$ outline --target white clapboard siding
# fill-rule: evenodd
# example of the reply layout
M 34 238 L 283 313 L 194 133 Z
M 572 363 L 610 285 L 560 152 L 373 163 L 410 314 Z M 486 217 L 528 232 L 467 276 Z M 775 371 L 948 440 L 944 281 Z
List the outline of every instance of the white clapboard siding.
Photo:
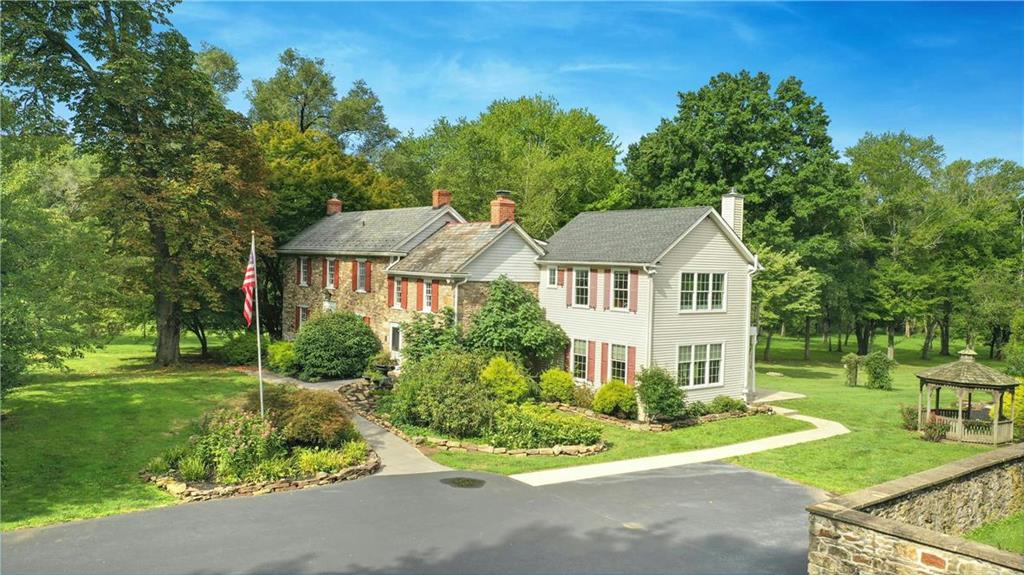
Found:
M 538 255 L 526 242 L 520 235 L 513 230 L 509 230 L 491 244 L 481 253 L 464 267 L 463 271 L 469 274 L 471 281 L 493 281 L 503 274 L 514 282 L 538 282 L 539 272 L 535 261 Z
M 605 276 L 603 267 L 598 267 L 597 281 L 591 286 L 592 297 L 596 297 L 596 309 L 565 306 L 565 285 L 552 287 L 547 286 L 548 266 L 540 265 L 539 299 L 548 319 L 561 326 L 570 339 L 579 339 L 597 342 L 595 356 L 595 379 L 600 381 L 602 364 L 604 360 L 601 356 L 601 343 L 616 344 L 636 347 L 636 372 L 649 361 L 646 344 L 649 330 L 648 315 L 650 296 L 650 283 L 648 277 L 641 268 L 638 274 L 637 312 L 603 310 Z M 572 285 L 571 271 L 567 269 L 565 283 Z
M 748 286 L 748 263 L 723 232 L 709 217 L 700 223 L 660 261 L 655 279 L 654 318 L 652 344 L 652 358 L 654 363 L 676 374 L 677 346 L 683 344 L 723 343 L 723 386 L 686 390 L 688 400 L 707 401 L 721 394 L 743 399 L 747 348 L 746 337 L 750 296 Z M 726 311 L 679 313 L 680 273 L 685 272 L 726 272 Z

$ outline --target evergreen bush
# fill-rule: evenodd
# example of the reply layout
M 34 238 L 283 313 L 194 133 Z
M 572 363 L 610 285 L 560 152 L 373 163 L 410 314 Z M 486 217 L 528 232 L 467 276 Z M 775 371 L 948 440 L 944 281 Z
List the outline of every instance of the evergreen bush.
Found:
M 644 409 L 645 414 L 653 421 L 667 421 L 676 419 L 682 415 L 685 409 L 684 392 L 677 383 L 674 377 L 661 367 L 655 366 L 642 370 L 637 376 L 638 384 L 636 388 L 636 393 Z
M 847 386 L 854 387 L 858 385 L 858 369 L 862 358 L 854 353 L 848 353 L 842 357 L 842 363 L 845 369 L 846 378 L 845 383 Z
M 231 335 L 214 355 L 227 365 L 257 365 L 257 353 L 256 336 L 254 332 L 245 331 Z M 265 358 L 270 341 L 268 337 L 264 334 L 262 350 Z
M 289 376 L 294 376 L 299 374 L 301 370 L 301 364 L 300 364 L 292 342 L 286 341 L 271 342 L 267 347 L 267 363 L 269 368 L 276 373 Z
M 637 406 L 635 393 L 633 389 L 620 380 L 611 380 L 600 387 L 594 397 L 592 405 L 593 410 L 604 414 L 624 418 L 632 418 L 636 416 Z
M 543 372 L 540 377 L 540 397 L 542 401 L 550 402 L 573 403 L 575 385 L 575 381 L 570 373 L 564 370 L 556 368 L 552 368 Z
M 381 349 L 381 344 L 372 331 L 359 316 L 349 312 L 338 311 L 314 316 L 303 324 L 294 342 L 294 348 L 302 369 L 303 379 L 336 378 L 350 378 L 359 375 L 364 369 L 369 358 Z
M 502 356 L 494 356 L 480 374 L 481 383 L 491 389 L 498 400 L 504 403 L 520 403 L 526 400 L 530 393 L 529 380 L 518 365 Z
M 893 360 L 888 358 L 886 354 L 880 351 L 876 351 L 865 356 L 861 362 L 867 374 L 867 382 L 866 387 L 873 389 L 891 390 L 893 383 L 892 370 L 897 363 Z

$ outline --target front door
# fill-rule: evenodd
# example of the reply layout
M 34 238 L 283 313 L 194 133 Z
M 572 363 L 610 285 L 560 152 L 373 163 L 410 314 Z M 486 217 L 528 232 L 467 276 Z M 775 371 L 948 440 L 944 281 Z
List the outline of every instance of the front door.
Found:
M 399 324 L 392 323 L 390 326 L 390 347 L 391 357 L 396 360 L 400 360 L 401 338 L 401 329 Z

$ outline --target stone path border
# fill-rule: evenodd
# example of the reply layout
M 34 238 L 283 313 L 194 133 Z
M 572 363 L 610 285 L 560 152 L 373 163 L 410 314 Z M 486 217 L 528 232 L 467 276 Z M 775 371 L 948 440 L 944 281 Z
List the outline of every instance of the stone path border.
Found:
M 704 463 L 818 440 L 849 433 L 849 429 L 837 422 L 798 414 L 789 409 L 775 408 L 776 412 L 814 425 L 815 429 L 789 433 L 720 447 L 617 461 L 510 475 L 511 478 L 533 486 L 540 486 L 665 468 L 698 463 Z

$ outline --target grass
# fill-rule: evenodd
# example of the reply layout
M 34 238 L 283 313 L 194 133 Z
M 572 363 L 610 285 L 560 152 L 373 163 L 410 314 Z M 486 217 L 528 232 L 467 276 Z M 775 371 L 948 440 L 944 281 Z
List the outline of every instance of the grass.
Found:
M 994 546 L 1007 551 L 1024 554 L 1024 510 L 996 522 L 982 526 L 968 533 L 965 537 L 971 540 Z
M 933 356 L 931 360 L 920 360 L 921 338 L 900 338 L 897 343 L 896 358 L 899 364 L 894 371 L 894 390 L 885 391 L 846 387 L 839 353 L 812 348 L 810 361 L 802 358 L 802 340 L 775 337 L 772 343 L 772 362 L 757 361 L 758 388 L 802 393 L 808 398 L 778 403 L 807 415 L 838 421 L 850 429 L 852 433 L 827 439 L 736 458 L 732 461 L 751 468 L 781 476 L 835 493 L 846 493 L 934 467 L 991 449 L 984 446 L 953 443 L 931 443 L 921 440 L 916 433 L 900 428 L 899 405 L 917 405 L 918 388 L 915 373 L 927 367 L 955 360 L 956 357 Z M 981 349 L 978 360 L 1001 369 L 1002 363 L 986 360 Z M 991 401 L 988 395 L 976 394 L 975 401 Z M 962 342 L 955 342 L 950 345 L 954 352 L 962 347 Z M 884 346 L 884 336 L 875 342 Z M 944 403 L 953 398 L 944 394 Z
M 69 363 L 70 372 L 47 371 L 29 376 L 25 386 L 14 389 L 4 400 L 4 416 L 2 426 L 2 481 L 0 529 L 5 530 L 94 517 L 171 504 L 177 500 L 138 478 L 138 472 L 153 458 L 181 441 L 189 431 L 189 424 L 211 408 L 237 398 L 252 386 L 253 378 L 218 366 L 190 363 L 171 369 L 152 368 L 153 347 L 151 337 L 122 336 L 101 350 Z M 196 352 L 197 344 L 183 338 L 183 351 Z
M 515 457 L 482 453 L 437 451 L 430 456 L 437 462 L 454 468 L 489 472 L 506 475 L 548 469 L 612 461 L 722 446 L 810 428 L 811 424 L 779 416 L 769 415 L 760 415 L 743 418 L 732 419 L 665 432 L 632 431 L 614 425 L 602 424 L 602 436 L 609 449 L 596 455 L 584 457 L 565 457 L 543 456 Z M 419 435 L 438 435 L 420 430 Z

